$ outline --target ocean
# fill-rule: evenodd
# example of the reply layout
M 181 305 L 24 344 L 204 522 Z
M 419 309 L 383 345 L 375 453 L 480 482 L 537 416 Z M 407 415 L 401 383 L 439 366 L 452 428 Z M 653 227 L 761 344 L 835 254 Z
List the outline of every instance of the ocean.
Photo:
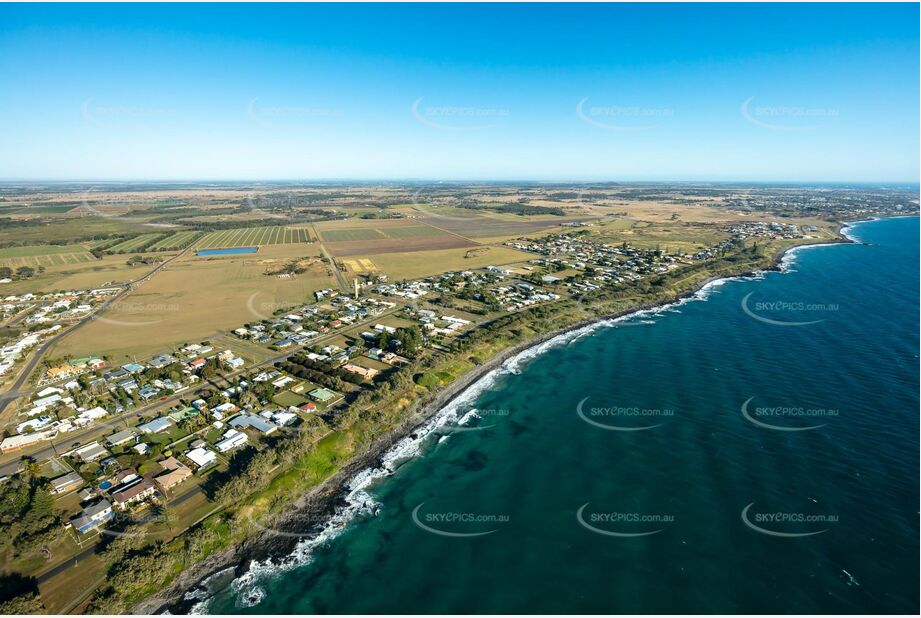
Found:
M 783 271 L 710 285 L 693 299 L 659 310 L 583 329 L 524 353 L 479 382 L 422 431 L 389 454 L 384 467 L 354 480 L 338 517 L 317 540 L 305 537 L 294 554 L 257 564 L 241 577 L 215 576 L 195 611 L 211 613 L 911 613 L 919 612 L 919 229 L 917 217 L 857 223 L 847 231 L 859 244 L 811 247 L 787 255 Z

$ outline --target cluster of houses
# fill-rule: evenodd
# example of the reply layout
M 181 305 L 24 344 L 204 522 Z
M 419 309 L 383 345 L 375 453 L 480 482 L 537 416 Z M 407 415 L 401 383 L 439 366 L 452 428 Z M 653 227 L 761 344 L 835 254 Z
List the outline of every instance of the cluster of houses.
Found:
M 120 291 L 120 288 L 103 288 L 92 290 L 80 290 L 39 294 L 27 293 L 19 295 L 9 295 L 0 300 L 0 317 L 4 320 L 27 311 L 26 315 L 22 316 L 22 323 L 30 328 L 15 340 L 0 348 L 0 376 L 9 373 L 26 352 L 45 339 L 57 333 L 66 323 L 86 316 L 100 303 Z M 50 325 L 45 328 L 37 328 L 43 325 Z
M 47 375 L 54 376 L 56 384 L 65 379 L 72 378 L 59 386 L 48 386 L 35 393 L 32 400 L 19 414 L 26 419 L 15 426 L 16 432 L 0 441 L 0 452 L 15 451 L 40 441 L 52 439 L 59 434 L 86 427 L 113 412 L 124 412 L 124 407 L 114 395 L 120 392 L 135 397 L 142 403 L 184 391 L 201 380 L 198 374 L 210 358 L 229 370 L 237 370 L 245 366 L 245 361 L 230 350 L 215 352 L 211 346 L 202 344 L 191 344 L 182 348 L 177 355 L 159 354 L 144 362 L 132 362 L 106 370 L 105 362 L 98 358 L 76 359 L 63 366 L 50 368 Z M 98 406 L 88 408 L 77 405 L 73 393 L 86 390 L 98 398 L 107 392 L 111 394 L 109 409 Z M 158 370 L 175 365 L 179 377 L 149 377 L 145 375 L 151 370 Z M 91 371 L 95 377 L 88 379 L 71 379 Z
M 328 301 L 322 305 L 316 304 L 306 305 L 282 315 L 253 324 L 249 324 L 231 331 L 235 336 L 280 350 L 284 350 L 297 346 L 305 346 L 319 336 L 380 314 L 396 305 L 393 303 L 368 297 L 353 299 L 346 296 L 328 293 L 322 296 Z
M 249 409 L 241 409 L 228 401 L 209 410 L 205 401 L 200 399 L 192 402 L 191 406 L 114 433 L 103 440 L 91 442 L 63 454 L 76 465 L 98 463 L 100 473 L 91 483 L 77 472 L 71 472 L 50 481 L 52 494 L 63 494 L 78 490 L 82 508 L 67 524 L 81 534 L 88 533 L 108 522 L 120 511 L 130 511 L 172 495 L 174 490 L 198 472 L 206 471 L 219 462 L 219 456 L 251 444 L 251 436 L 268 436 L 299 421 L 301 413 L 317 411 L 316 405 L 311 403 L 296 409 L 265 409 L 257 413 Z M 142 455 L 150 451 L 146 440 L 170 429 L 188 415 L 206 414 L 213 421 L 195 434 L 218 429 L 216 437 L 207 439 L 194 435 L 179 440 L 181 454 L 171 454 L 156 462 L 158 470 L 142 475 L 133 467 L 121 468 L 113 452 L 125 452 L 130 449 Z M 322 389 L 314 389 L 325 392 L 310 393 L 319 399 L 335 397 L 335 393 Z
M 799 226 L 792 224 L 786 224 L 775 222 L 743 222 L 726 226 L 721 229 L 726 232 L 732 234 L 734 239 L 757 238 L 780 239 L 789 239 L 804 238 L 804 232 L 815 232 L 817 227 L 808 225 L 803 226 L 801 231 Z
M 3 346 L 0 350 L 0 376 L 7 374 L 12 370 L 17 361 L 24 357 L 27 352 L 42 341 L 54 335 L 63 327 L 59 324 L 55 324 L 50 327 L 23 333 L 16 339 Z
M 609 284 L 622 284 L 639 280 L 648 275 L 665 273 L 681 264 L 681 255 L 670 254 L 660 249 L 640 249 L 625 243 L 616 245 L 600 242 L 584 234 L 565 233 L 547 236 L 539 242 L 526 238 L 509 241 L 505 244 L 520 250 L 544 256 L 528 262 L 558 272 L 572 270 L 590 274 L 579 277 L 580 281 L 566 282 L 553 275 L 543 275 L 542 282 L 549 285 L 562 284 L 579 292 L 587 292 Z

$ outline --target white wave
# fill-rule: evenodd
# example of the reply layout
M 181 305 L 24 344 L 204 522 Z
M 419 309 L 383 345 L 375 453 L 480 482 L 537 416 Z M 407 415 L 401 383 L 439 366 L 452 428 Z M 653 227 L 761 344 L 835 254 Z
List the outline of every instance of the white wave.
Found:
M 470 410 L 460 418 L 458 419 L 456 424 L 462 426 L 467 425 L 470 421 L 481 418 L 476 409 L 474 407 Z

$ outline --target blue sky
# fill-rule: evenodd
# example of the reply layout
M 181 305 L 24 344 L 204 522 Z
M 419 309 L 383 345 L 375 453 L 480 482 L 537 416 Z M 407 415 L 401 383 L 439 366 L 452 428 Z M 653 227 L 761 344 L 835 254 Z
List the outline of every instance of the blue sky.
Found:
M 918 4 L 764 5 L 482 5 L 0 5 L 0 179 L 388 179 L 917 181 L 919 165 L 919 14 Z

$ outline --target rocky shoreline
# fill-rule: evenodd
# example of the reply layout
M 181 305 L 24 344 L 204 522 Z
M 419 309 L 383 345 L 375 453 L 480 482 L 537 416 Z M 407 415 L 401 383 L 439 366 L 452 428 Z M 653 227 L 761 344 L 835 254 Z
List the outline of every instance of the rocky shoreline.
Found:
M 307 522 L 311 528 L 330 518 L 342 500 L 345 484 L 363 469 L 378 466 L 382 455 L 400 439 L 413 433 L 422 425 L 488 373 L 501 367 L 504 362 L 520 353 L 566 333 L 598 323 L 653 309 L 691 297 L 715 281 L 753 276 L 759 273 L 779 270 L 784 257 L 790 250 L 810 246 L 806 244 L 778 251 L 772 258 L 772 264 L 767 268 L 745 272 L 730 276 L 715 276 L 709 277 L 666 301 L 641 305 L 619 312 L 596 317 L 555 330 L 503 351 L 449 385 L 428 401 L 419 403 L 418 408 L 404 424 L 376 440 L 363 455 L 354 458 L 340 470 L 315 488 L 302 495 L 286 513 L 272 521 L 273 529 L 265 528 L 252 538 L 212 555 L 182 572 L 170 586 L 139 603 L 131 611 L 135 614 L 154 614 L 168 609 L 172 613 L 186 613 L 195 602 L 184 599 L 186 595 L 213 574 L 233 568 L 235 577 L 245 572 L 252 561 L 290 553 L 300 539 L 299 535 L 282 533 L 286 529 L 296 529 Z M 821 244 L 853 243 L 848 237 L 841 236 L 835 241 Z

